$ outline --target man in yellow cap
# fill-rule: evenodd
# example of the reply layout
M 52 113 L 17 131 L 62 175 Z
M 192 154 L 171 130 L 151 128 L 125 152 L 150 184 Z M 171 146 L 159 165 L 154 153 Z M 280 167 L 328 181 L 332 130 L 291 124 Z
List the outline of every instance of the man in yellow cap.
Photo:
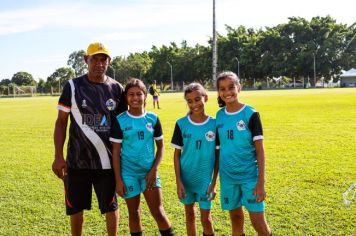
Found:
M 111 127 L 114 117 L 128 108 L 124 96 L 122 85 L 105 74 L 111 61 L 109 50 L 101 43 L 96 42 L 89 45 L 84 59 L 88 67 L 88 73 L 67 82 L 64 87 L 57 106 L 58 114 L 54 131 L 55 157 L 52 167 L 53 172 L 64 181 L 65 193 L 66 212 L 70 217 L 72 235 L 82 235 L 84 216 L 83 211 L 91 209 L 92 188 L 94 187 L 101 213 L 106 215 L 106 223 L 108 235 L 117 235 L 118 209 L 115 191 L 115 181 L 112 166 L 111 144 L 109 140 Z M 63 147 L 65 143 L 68 117 L 70 117 L 69 139 L 66 160 L 63 154 Z

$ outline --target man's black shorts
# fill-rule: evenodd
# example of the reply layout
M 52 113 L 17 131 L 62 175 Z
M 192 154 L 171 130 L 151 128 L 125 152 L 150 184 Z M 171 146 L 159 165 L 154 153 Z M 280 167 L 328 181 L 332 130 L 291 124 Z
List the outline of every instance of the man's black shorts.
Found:
M 117 200 L 115 190 L 115 179 L 113 170 L 79 170 L 69 169 L 66 176 L 64 181 L 65 193 L 66 214 L 71 215 L 75 214 L 85 209 L 90 210 L 91 209 L 92 195 L 92 187 L 93 185 L 98 201 L 100 210 L 102 214 L 113 211 L 117 210 Z

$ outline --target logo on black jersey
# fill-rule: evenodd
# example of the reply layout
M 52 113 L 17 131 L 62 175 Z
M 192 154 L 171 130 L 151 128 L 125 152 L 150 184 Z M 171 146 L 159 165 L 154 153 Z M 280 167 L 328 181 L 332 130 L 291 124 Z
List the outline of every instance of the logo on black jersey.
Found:
M 96 132 L 106 132 L 110 131 L 110 128 L 109 121 L 105 114 L 104 115 L 98 114 L 83 114 L 82 119 L 82 124 L 86 124 L 91 129 L 95 131 Z
M 101 120 L 100 125 L 101 126 L 107 126 L 108 124 L 106 116 L 104 115 Z
M 238 130 L 241 131 L 246 130 L 245 122 L 242 120 L 239 121 L 239 123 L 238 121 L 236 125 Z
M 107 109 L 110 111 L 114 110 L 116 107 L 116 102 L 112 99 L 111 98 L 107 100 L 105 104 L 106 104 Z
M 214 141 L 215 139 L 215 133 L 212 131 L 208 131 L 205 135 L 206 140 L 209 141 Z
M 82 106 L 81 104 L 82 108 L 86 108 L 87 106 L 86 100 L 84 98 L 82 101 Z

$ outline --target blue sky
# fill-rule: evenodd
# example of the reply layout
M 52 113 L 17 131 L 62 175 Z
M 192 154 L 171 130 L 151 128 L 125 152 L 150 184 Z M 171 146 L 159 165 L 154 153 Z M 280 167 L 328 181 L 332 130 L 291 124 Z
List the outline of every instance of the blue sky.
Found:
M 106 44 L 111 51 L 113 56 L 127 55 L 131 52 L 149 51 L 153 45 L 158 46 L 167 45 L 171 42 L 179 43 L 183 40 L 187 40 L 189 45 L 193 46 L 198 43 L 205 45 L 212 32 L 212 0 L 99 0 L 73 1 L 63 0 L 59 1 L 29 0 L 1 0 L 0 9 L 0 49 L 2 53 L 0 60 L 0 79 L 11 78 L 16 72 L 23 71 L 31 73 L 35 79 L 41 78 L 45 79 L 58 68 L 66 66 L 69 54 L 76 50 L 86 49 L 89 43 L 96 41 L 100 41 Z M 291 16 L 300 16 L 309 20 L 314 16 L 324 16 L 329 15 L 341 23 L 350 25 L 356 21 L 356 0 L 350 0 L 247 0 L 216 0 L 217 27 L 218 33 L 225 34 L 225 23 L 235 28 L 239 25 L 256 28 L 286 23 Z

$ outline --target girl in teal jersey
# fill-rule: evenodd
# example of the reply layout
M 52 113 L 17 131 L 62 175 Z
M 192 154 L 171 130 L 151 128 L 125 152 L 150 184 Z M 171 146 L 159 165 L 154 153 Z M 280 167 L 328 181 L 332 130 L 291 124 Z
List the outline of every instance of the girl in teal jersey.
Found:
M 218 163 L 216 155 L 215 133 L 216 128 L 215 119 L 205 114 L 205 104 L 209 98 L 203 86 L 197 83 L 191 83 L 185 88 L 184 96 L 190 111 L 187 115 L 179 119 L 176 124 L 171 144 L 175 149 L 174 156 L 174 160 L 178 198 L 185 205 L 186 227 L 188 236 L 197 236 L 195 221 L 195 202 L 199 202 L 201 217 L 201 221 L 203 228 L 203 235 L 214 235 L 211 213 L 211 202 L 214 198 L 216 194 L 216 182 L 218 171 Z
M 164 146 L 163 141 L 162 128 L 159 120 L 156 114 L 146 111 L 145 106 L 147 95 L 147 91 L 145 86 L 141 80 L 137 79 L 131 79 L 125 88 L 125 93 L 128 106 L 128 111 L 117 116 L 114 123 L 110 140 L 113 142 L 113 166 L 115 174 L 116 184 L 116 193 L 125 199 L 127 205 L 129 216 L 129 226 L 131 235 L 138 236 L 142 235 L 142 229 L 140 211 L 140 195 L 143 194 L 152 215 L 157 223 L 161 235 L 173 235 L 170 223 L 165 213 L 162 203 L 162 197 L 160 181 L 157 171 L 163 156 Z M 154 142 L 158 149 L 155 154 Z
M 262 126 L 258 112 L 250 106 L 243 103 L 239 100 L 239 94 L 241 87 L 237 75 L 232 72 L 223 72 L 217 76 L 218 102 L 221 108 L 217 113 L 216 118 L 217 135 L 220 146 L 220 156 L 219 161 L 220 169 L 221 197 L 220 195 L 221 205 L 223 210 L 229 210 L 232 227 L 232 235 L 237 236 L 244 235 L 243 224 L 244 226 L 243 206 L 248 210 L 252 224 L 258 235 L 271 235 L 271 231 L 266 221 L 264 213 L 264 200 L 266 196 L 265 187 L 265 161 Z

